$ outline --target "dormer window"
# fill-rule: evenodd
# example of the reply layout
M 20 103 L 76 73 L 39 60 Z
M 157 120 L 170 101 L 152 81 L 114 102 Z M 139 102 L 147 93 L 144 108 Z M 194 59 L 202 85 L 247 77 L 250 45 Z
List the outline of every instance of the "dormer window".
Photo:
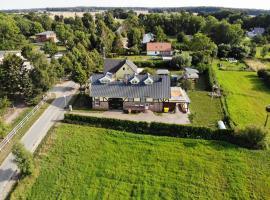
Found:
M 144 81 L 144 82 L 146 85 L 150 85 L 153 84 L 154 81 L 153 80 L 150 75 L 149 73 L 148 76 Z
M 107 72 L 105 76 L 99 79 L 100 83 L 105 84 L 110 83 L 112 80 L 112 73 L 108 72 Z
M 140 82 L 139 78 L 135 75 L 130 81 L 130 83 L 135 85 L 139 83 Z

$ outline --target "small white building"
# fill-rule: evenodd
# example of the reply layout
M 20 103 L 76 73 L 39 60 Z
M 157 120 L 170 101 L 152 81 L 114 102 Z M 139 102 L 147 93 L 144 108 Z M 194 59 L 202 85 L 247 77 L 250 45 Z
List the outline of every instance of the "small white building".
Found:
M 183 76 L 184 79 L 189 79 L 194 80 L 199 79 L 199 71 L 195 69 L 191 68 L 185 68 L 185 72 Z
M 146 33 L 148 34 L 144 34 L 142 43 L 145 44 L 150 43 L 148 42 L 153 42 L 155 39 L 155 35 L 152 33 Z
M 251 38 L 255 37 L 256 36 L 260 36 L 264 34 L 265 30 L 264 28 L 256 27 L 254 28 L 250 31 L 247 32 L 247 36 Z

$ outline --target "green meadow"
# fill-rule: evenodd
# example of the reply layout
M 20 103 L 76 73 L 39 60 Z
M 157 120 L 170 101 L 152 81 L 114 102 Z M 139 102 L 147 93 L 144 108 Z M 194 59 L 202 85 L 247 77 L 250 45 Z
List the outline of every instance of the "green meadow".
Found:
M 240 126 L 252 125 L 263 126 L 266 118 L 266 114 L 265 107 L 270 104 L 270 90 L 258 77 L 256 72 L 238 71 L 228 71 L 218 70 L 217 66 L 217 62 L 213 62 L 213 66 L 215 70 L 218 82 L 221 86 L 224 91 L 225 96 L 229 113 L 231 118 L 236 125 L 242 127 Z M 268 126 L 270 129 L 270 122 Z
M 143 135 L 92 127 L 62 124 L 55 129 L 51 131 L 36 155 L 35 160 L 38 167 L 35 175 L 22 180 L 14 190 L 11 199 L 31 199 L 35 200 L 52 199 L 223 199 L 270 199 L 270 162 L 269 151 L 253 151 L 237 147 L 223 142 Z

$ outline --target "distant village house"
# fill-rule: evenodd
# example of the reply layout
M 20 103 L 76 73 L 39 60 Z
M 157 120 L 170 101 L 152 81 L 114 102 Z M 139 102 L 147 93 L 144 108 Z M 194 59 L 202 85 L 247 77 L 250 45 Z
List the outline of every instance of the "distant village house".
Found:
M 45 32 L 44 32 L 36 34 L 36 42 L 41 42 L 39 43 L 44 42 L 50 41 L 53 42 L 57 42 L 57 40 L 56 33 L 52 31 L 47 31 Z
M 251 38 L 255 37 L 256 36 L 260 36 L 264 34 L 265 30 L 264 28 L 256 27 L 255 28 L 248 32 L 247 31 L 247 36 Z

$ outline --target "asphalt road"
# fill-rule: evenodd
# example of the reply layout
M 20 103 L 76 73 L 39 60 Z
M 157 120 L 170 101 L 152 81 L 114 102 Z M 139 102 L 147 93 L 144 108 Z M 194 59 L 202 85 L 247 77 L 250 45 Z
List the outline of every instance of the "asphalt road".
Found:
M 34 152 L 42 140 L 46 135 L 49 129 L 53 126 L 56 121 L 63 119 L 64 115 L 64 108 L 66 103 L 71 99 L 72 95 L 77 91 L 78 87 L 74 82 L 68 81 L 61 84 L 55 86 L 51 91 L 56 94 L 56 99 L 52 103 L 40 117 L 32 126 L 21 139 L 21 141 L 30 152 Z M 18 174 L 18 168 L 14 162 L 14 157 L 11 152 L 1 165 L 0 168 L 0 200 L 5 198 L 15 182 Z

